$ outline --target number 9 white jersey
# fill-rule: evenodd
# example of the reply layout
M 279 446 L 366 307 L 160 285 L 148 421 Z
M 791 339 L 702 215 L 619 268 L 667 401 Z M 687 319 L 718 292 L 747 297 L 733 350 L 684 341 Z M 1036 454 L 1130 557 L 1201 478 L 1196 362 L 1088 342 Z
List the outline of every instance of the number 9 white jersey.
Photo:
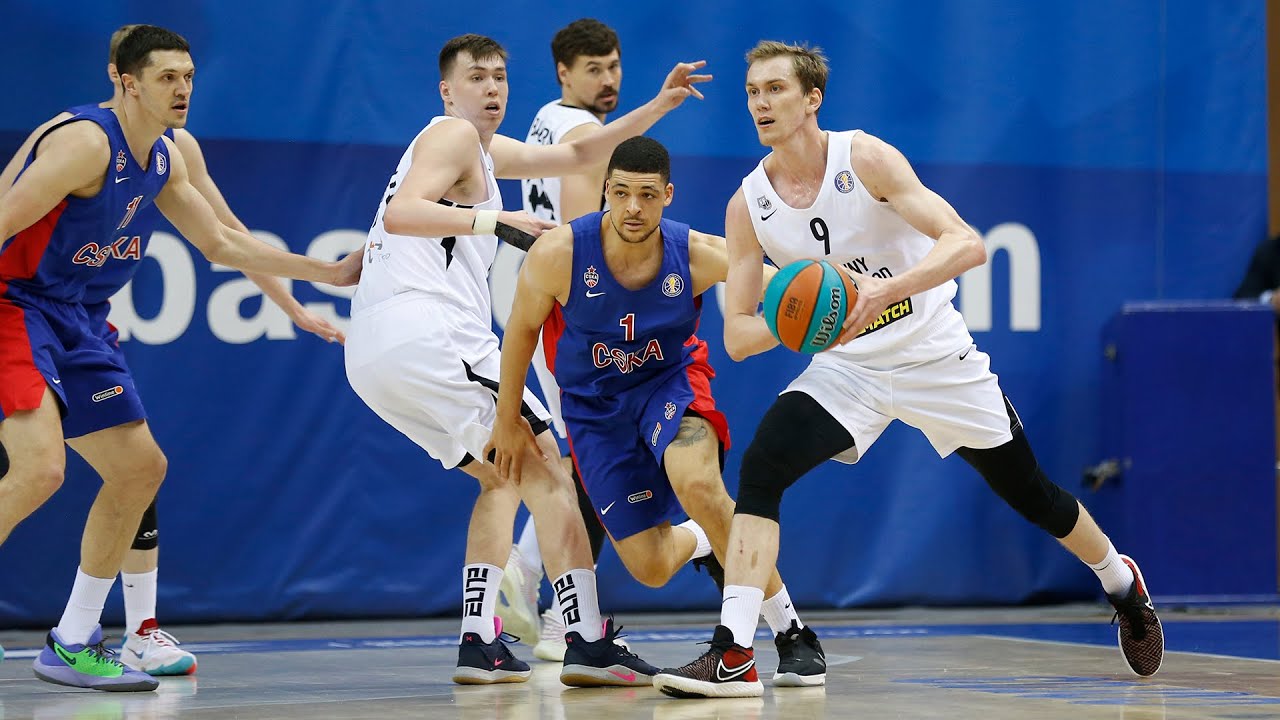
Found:
M 859 273 L 883 278 L 899 275 L 919 263 L 934 246 L 934 240 L 915 229 L 888 204 L 872 196 L 854 172 L 850 160 L 852 138 L 856 131 L 828 132 L 828 156 L 822 187 L 811 207 L 802 210 L 789 207 L 773 189 L 762 162 L 741 182 L 744 198 L 757 239 L 766 254 L 779 268 L 800 259 L 826 260 Z M 867 367 L 890 367 L 915 360 L 932 359 L 963 345 L 969 334 L 960 314 L 951 303 L 958 285 L 952 280 L 891 306 L 859 336 L 842 346 L 835 346 L 815 358 L 848 360 Z

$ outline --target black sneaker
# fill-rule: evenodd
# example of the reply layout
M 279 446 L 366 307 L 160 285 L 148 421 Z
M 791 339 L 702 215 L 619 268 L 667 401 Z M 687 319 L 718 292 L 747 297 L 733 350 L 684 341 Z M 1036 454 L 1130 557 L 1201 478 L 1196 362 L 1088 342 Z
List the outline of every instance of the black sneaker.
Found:
M 584 641 L 578 631 L 565 634 L 566 648 L 560 679 L 563 684 L 576 687 L 627 686 L 650 686 L 658 668 L 641 659 L 624 645 L 615 643 L 622 626 L 615 627 L 612 618 L 605 621 L 604 635 L 601 639 L 591 642 Z
M 697 572 L 701 573 L 705 569 L 708 574 L 715 584 L 719 592 L 723 594 L 725 583 L 725 575 L 724 568 L 713 553 L 702 557 L 692 559 L 691 562 Z
M 776 635 L 774 640 L 779 656 L 779 664 L 773 679 L 773 684 L 777 687 L 804 687 L 825 685 L 826 666 L 825 655 L 817 636 L 809 626 L 801 627 L 793 620 L 789 629 Z
M 459 646 L 458 661 L 452 680 L 458 684 L 522 683 L 527 681 L 531 674 L 530 665 L 514 657 L 503 641 L 501 618 L 495 617 L 495 640 L 486 644 L 477 633 L 465 633 Z M 505 636 L 509 642 L 518 642 L 519 639 L 509 634 Z
M 1119 559 L 1131 568 L 1135 580 L 1123 597 L 1107 596 L 1115 611 L 1112 622 L 1119 621 L 1118 640 L 1120 649 L 1133 673 L 1144 677 L 1153 675 L 1161 668 L 1164 652 L 1164 640 L 1162 626 L 1156 614 L 1143 577 L 1136 563 L 1128 556 L 1120 555 Z
M 715 629 L 708 651 L 692 662 L 679 668 L 662 670 L 653 680 L 653 684 L 663 693 L 672 697 L 685 698 L 761 697 L 763 693 L 763 684 L 759 681 L 756 669 L 753 649 L 737 645 L 729 628 L 719 624 Z

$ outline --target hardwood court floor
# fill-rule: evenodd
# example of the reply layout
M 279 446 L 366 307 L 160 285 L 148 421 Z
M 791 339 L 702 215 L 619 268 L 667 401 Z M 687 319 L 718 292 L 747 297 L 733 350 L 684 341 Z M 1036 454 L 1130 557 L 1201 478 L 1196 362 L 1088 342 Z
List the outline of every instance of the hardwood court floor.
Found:
M 770 640 L 755 643 L 766 689 L 762 700 L 675 701 L 649 689 L 568 689 L 558 683 L 558 666 L 534 661 L 527 646 L 517 646 L 516 654 L 534 663 L 535 674 L 528 684 L 461 688 L 448 681 L 456 655 L 456 628 L 453 620 L 351 623 L 308 623 L 170 628 L 200 658 L 197 676 L 165 679 L 158 692 L 122 695 L 73 690 L 42 683 L 31 676 L 30 661 L 43 638 L 39 632 L 0 632 L 0 642 L 9 652 L 0 666 L 0 720 L 70 718 L 78 720 L 158 720 L 170 718 L 458 718 L 464 720 L 581 720 L 604 718 L 657 720 L 791 718 L 931 718 L 1139 720 L 1280 718 L 1280 611 L 1272 607 L 1162 612 L 1170 652 L 1160 673 L 1150 680 L 1133 677 L 1119 655 L 1107 608 L 1081 605 L 1047 608 L 873 611 L 808 613 L 828 652 L 828 687 L 774 690 L 767 683 L 777 659 Z M 710 615 L 619 617 L 635 650 L 658 666 L 684 663 L 700 653 L 714 619 Z

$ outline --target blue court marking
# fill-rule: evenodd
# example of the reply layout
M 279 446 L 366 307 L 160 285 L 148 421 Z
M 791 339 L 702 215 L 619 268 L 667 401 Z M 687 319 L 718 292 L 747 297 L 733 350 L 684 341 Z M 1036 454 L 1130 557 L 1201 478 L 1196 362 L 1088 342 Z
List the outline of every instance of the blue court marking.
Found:
M 821 639 L 904 637 L 944 637 L 981 635 L 1024 640 L 1072 643 L 1116 647 L 1116 628 L 1100 618 L 1097 622 L 1079 623 L 900 625 L 845 627 L 815 625 Z M 1216 621 L 1175 621 L 1164 624 L 1167 651 L 1200 653 L 1263 660 L 1280 660 L 1280 621 L 1245 621 L 1220 620 Z M 456 647 L 457 634 L 428 636 L 289 639 L 183 643 L 182 647 L 195 653 L 241 653 L 290 652 L 347 649 L 434 648 Z M 636 642 L 683 642 L 698 643 L 710 640 L 711 630 L 705 629 L 662 629 L 622 633 L 630 640 Z M 7 648 L 6 656 L 13 659 L 33 658 L 40 650 Z M 773 636 L 765 629 L 757 633 L 757 640 L 769 640 Z
M 1105 680 L 1094 677 L 1053 676 L 1016 676 L 1012 677 L 956 677 L 899 679 L 892 682 L 922 685 L 945 690 L 959 690 L 1015 696 L 1028 699 L 1059 700 L 1078 705 L 1155 705 L 1165 707 L 1180 707 L 1280 705 L 1280 698 L 1259 695 L 1241 691 L 1226 691 L 1155 684 L 1150 681 Z

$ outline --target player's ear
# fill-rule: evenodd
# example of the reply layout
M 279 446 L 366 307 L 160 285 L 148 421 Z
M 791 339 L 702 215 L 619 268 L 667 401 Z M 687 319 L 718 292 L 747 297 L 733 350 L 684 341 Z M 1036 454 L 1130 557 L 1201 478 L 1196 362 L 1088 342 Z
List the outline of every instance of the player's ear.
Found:
M 442 101 L 447 105 L 451 99 L 450 89 L 447 81 L 441 80 L 439 83 L 439 91 Z
M 107 73 L 112 86 L 118 83 L 120 78 L 117 67 L 114 63 L 108 63 L 107 68 Z
M 820 108 L 823 100 L 823 92 L 815 86 L 808 94 L 808 105 L 814 114 L 816 114 Z
M 665 188 L 665 197 L 663 205 L 664 207 L 668 207 L 672 203 L 674 194 L 674 187 L 672 183 L 668 182 Z
M 557 62 L 556 67 L 557 78 L 559 85 L 563 87 L 566 81 L 570 69 L 562 62 Z

